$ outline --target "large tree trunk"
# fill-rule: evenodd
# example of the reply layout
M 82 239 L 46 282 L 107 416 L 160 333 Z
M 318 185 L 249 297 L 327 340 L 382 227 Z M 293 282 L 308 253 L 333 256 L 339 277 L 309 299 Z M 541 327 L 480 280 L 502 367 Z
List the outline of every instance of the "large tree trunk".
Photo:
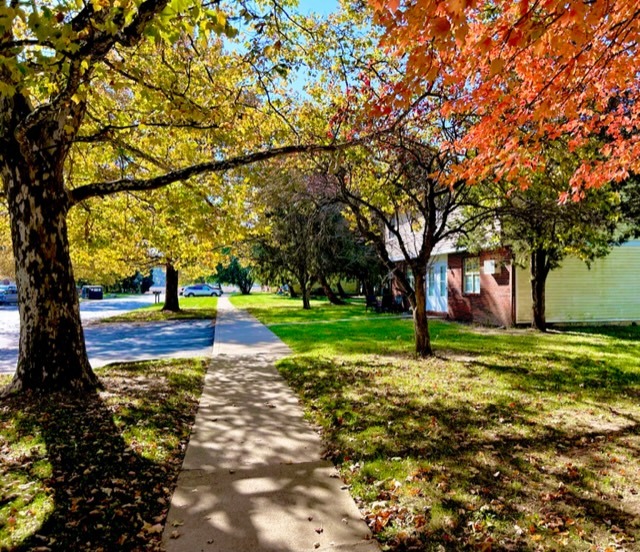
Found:
M 170 260 L 166 262 L 166 277 L 165 298 L 165 302 L 162 311 L 176 312 L 180 312 L 178 286 L 179 274 Z
M 432 355 L 433 351 L 431 346 L 426 305 L 426 299 L 425 284 L 426 282 L 425 273 L 421 271 L 414 271 L 415 283 L 414 296 L 415 294 L 415 304 L 413 305 L 413 312 L 415 343 L 415 351 L 421 357 L 427 357 Z
M 65 389 L 81 392 L 97 387 L 99 383 L 89 364 L 80 317 L 78 297 L 70 259 L 66 217 L 69 205 L 68 196 L 64 188 L 62 170 L 64 155 L 46 151 L 47 147 L 34 141 L 32 156 L 36 159 L 29 162 L 23 158 L 16 144 L 14 150 L 10 145 L 2 154 L 2 176 L 8 200 L 19 302 L 20 328 L 19 353 L 16 373 L 6 392 Z
M 331 304 L 340 306 L 345 305 L 345 302 L 340 299 L 333 291 L 329 283 L 324 275 L 318 275 L 318 279 L 321 285 L 326 296 Z
M 546 300 L 545 296 L 546 280 L 549 271 L 548 266 L 548 261 L 546 253 L 543 249 L 537 249 L 531 252 L 530 261 L 530 274 L 531 286 L 532 308 L 532 327 L 545 333 L 547 329 L 546 318 Z

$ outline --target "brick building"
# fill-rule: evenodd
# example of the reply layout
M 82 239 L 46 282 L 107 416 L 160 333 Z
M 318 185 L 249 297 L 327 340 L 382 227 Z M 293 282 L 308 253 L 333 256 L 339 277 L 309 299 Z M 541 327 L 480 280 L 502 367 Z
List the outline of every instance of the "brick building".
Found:
M 433 316 L 440 316 L 448 319 L 494 326 L 508 326 L 531 323 L 532 318 L 530 281 L 528 268 L 516 264 L 512 252 L 506 247 L 474 253 L 457 248 L 453 242 L 439 244 L 427 268 L 426 294 L 427 310 Z M 608 256 L 594 261 L 589 266 L 576 258 L 566 258 L 560 267 L 549 274 L 546 285 L 546 318 L 548 323 L 587 323 L 640 322 L 640 241 L 632 241 L 612 249 Z M 391 258 L 402 269 L 405 263 L 397 245 L 390 239 L 387 246 Z M 391 287 L 399 294 L 396 286 Z

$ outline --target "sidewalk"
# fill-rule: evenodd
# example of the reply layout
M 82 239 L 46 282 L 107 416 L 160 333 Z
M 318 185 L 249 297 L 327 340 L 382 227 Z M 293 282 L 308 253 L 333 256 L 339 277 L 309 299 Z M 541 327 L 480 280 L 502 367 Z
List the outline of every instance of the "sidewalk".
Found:
M 169 513 L 162 543 L 168 552 L 291 552 L 336 550 L 372 552 L 379 550 L 353 501 L 330 463 L 321 459 L 322 445 L 319 437 L 305 421 L 296 397 L 274 367 L 274 362 L 291 351 L 267 328 L 245 312 L 236 310 L 226 298 L 219 298 L 212 364 L 208 370 L 199 409 Z

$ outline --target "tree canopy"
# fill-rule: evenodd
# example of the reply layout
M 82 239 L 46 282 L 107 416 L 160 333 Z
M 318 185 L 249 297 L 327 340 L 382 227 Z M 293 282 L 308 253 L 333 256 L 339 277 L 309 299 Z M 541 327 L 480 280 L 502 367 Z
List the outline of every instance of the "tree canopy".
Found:
M 462 115 L 473 125 L 455 144 L 460 151 L 472 154 L 460 168 L 460 173 L 469 180 L 478 181 L 494 172 L 514 180 L 522 167 L 543 169 L 545 162 L 540 145 L 559 136 L 567 136 L 572 150 L 586 147 L 595 136 L 602 140 L 601 146 L 577 166 L 561 198 L 579 199 L 583 188 L 626 179 L 632 171 L 637 172 L 640 161 L 639 120 L 637 55 L 640 36 L 640 12 L 636 0 L 548 0 L 540 1 L 446 0 L 438 3 L 427 0 L 368 0 L 376 15 L 376 22 L 384 27 L 385 34 L 380 43 L 384 50 L 400 59 L 404 67 L 403 77 L 390 85 L 377 100 L 378 109 L 406 109 L 417 97 L 430 91 L 434 83 L 444 83 L 451 91 L 443 108 L 445 116 Z
M 94 198 L 103 198 L 116 193 L 148 192 L 207 173 L 226 171 L 252 163 L 302 151 L 336 147 L 300 139 L 283 119 L 278 103 L 286 69 L 281 63 L 288 31 L 296 22 L 285 12 L 293 3 L 242 0 L 209 4 L 193 1 L 146 0 L 119 2 L 59 2 L 55 6 L 1 2 L 0 9 L 0 170 L 10 221 L 21 322 L 20 350 L 16 375 L 9 390 L 66 388 L 80 390 L 94 387 L 98 383 L 88 364 L 80 320 L 68 238 L 69 210 Z M 240 28 L 244 31 L 245 42 L 226 48 L 221 37 L 232 37 Z

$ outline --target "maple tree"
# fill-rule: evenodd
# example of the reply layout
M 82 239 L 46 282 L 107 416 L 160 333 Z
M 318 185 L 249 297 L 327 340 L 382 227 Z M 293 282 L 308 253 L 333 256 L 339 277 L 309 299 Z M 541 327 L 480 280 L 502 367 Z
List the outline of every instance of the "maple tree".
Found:
M 134 0 L 116 4 L 108 2 L 59 2 L 52 7 L 34 3 L 27 5 L 4 1 L 0 5 L 0 169 L 9 214 L 19 296 L 20 342 L 16 375 L 6 391 L 64 388 L 80 391 L 99 385 L 87 359 L 70 256 L 67 218 L 70 210 L 92 198 L 102 198 L 118 192 L 147 192 L 209 172 L 219 172 L 278 156 L 325 147 L 289 140 L 261 116 L 267 111 L 254 84 L 256 70 L 266 71 L 278 63 L 279 11 L 290 2 L 231 2 L 209 5 L 193 0 Z M 260 38 L 247 54 L 224 50 L 220 36 L 235 34 L 228 17 L 235 17 Z M 91 148 L 98 150 L 93 158 L 103 157 L 100 175 L 93 181 L 74 170 L 74 164 Z M 175 162 L 162 169 L 145 159 L 147 146 L 152 145 L 158 159 L 161 151 Z M 135 159 L 119 163 L 120 174 L 115 174 L 113 161 L 122 160 L 124 151 Z
M 623 180 L 640 167 L 640 148 L 637 56 L 640 36 L 640 10 L 635 0 L 521 0 L 517 1 L 471 0 L 368 0 L 375 13 L 375 21 L 385 30 L 380 46 L 401 59 L 405 69 L 401 79 L 389 85 L 374 102 L 374 113 L 405 108 L 435 83 L 443 83 L 457 91 L 442 107 L 444 116 L 464 115 L 472 125 L 455 144 L 459 151 L 470 154 L 457 174 L 471 181 L 479 181 L 492 174 L 517 180 L 521 167 L 543 170 L 545 162 L 541 147 L 550 140 L 566 135 L 572 151 L 585 146 L 596 136 L 602 140 L 601 146 L 575 168 L 561 199 L 580 199 L 585 188 Z

